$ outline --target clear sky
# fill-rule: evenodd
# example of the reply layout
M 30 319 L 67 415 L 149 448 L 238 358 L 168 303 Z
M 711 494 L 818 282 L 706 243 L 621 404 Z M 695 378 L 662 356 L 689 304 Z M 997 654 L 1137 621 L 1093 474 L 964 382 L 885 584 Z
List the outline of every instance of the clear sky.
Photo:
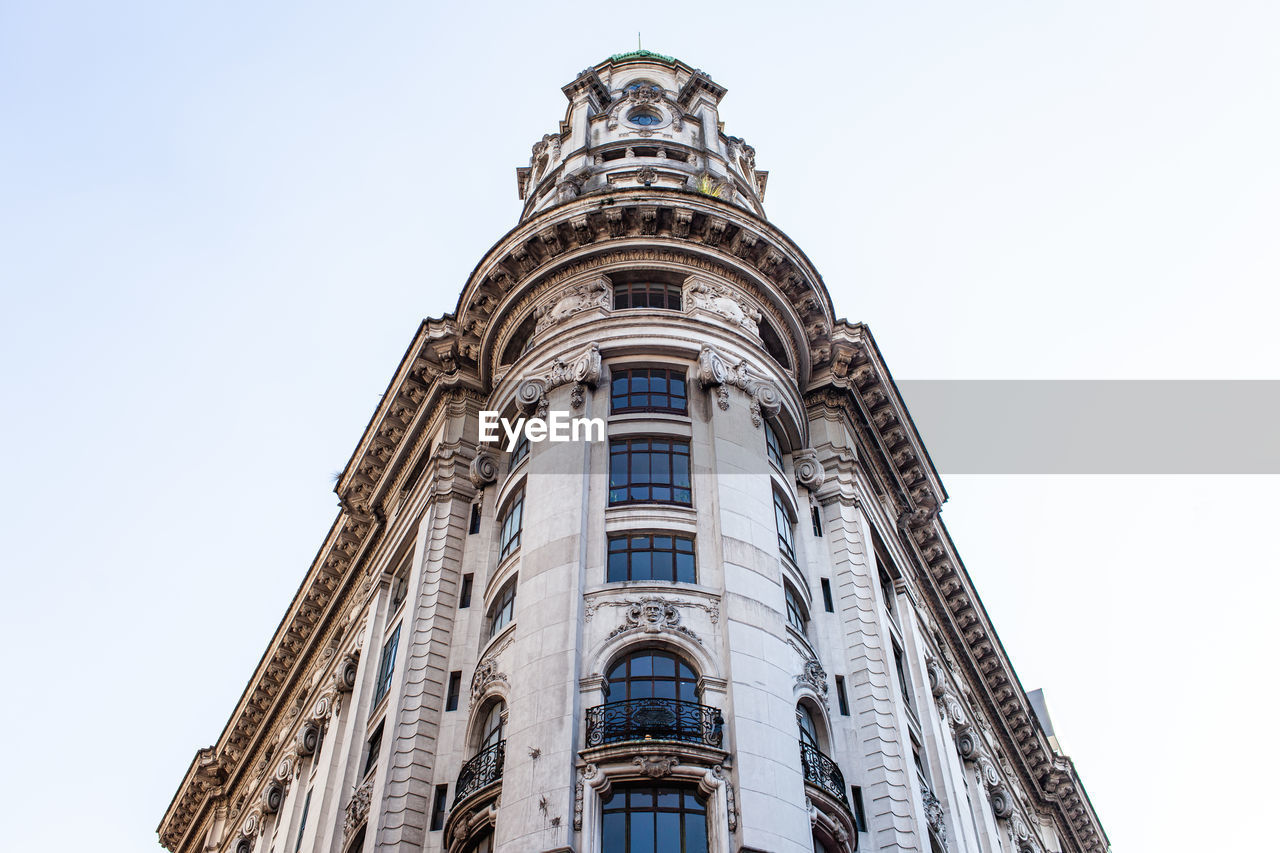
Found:
M 771 173 L 766 210 L 822 269 L 839 314 L 870 324 L 897 378 L 1280 378 L 1276 285 L 1280 264 L 1279 6 L 1273 2 L 1103 2 L 592 4 L 109 3 L 0 3 L 0 367 L 5 603 L 0 629 L 10 672 L 0 714 L 6 849 L 129 851 L 152 848 L 155 828 L 195 749 L 215 740 L 337 510 L 330 477 L 343 466 L 421 317 L 451 311 L 469 270 L 517 218 L 514 170 L 564 113 L 561 87 L 582 69 L 637 42 L 704 69 L 729 89 L 721 116 Z M 944 477 L 952 497 L 944 515 L 1026 687 L 1043 687 L 1063 745 L 1074 758 L 1117 852 L 1258 849 L 1257 826 L 1279 755 L 1264 714 L 1275 710 L 1276 477 Z

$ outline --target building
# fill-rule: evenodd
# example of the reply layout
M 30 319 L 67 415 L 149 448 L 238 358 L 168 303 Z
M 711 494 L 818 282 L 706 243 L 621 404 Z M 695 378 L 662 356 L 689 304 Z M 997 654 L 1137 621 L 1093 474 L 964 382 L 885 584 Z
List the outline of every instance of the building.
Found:
M 766 179 L 749 144 L 722 131 L 717 109 L 726 89 L 678 60 L 640 50 L 606 59 L 563 87 L 570 105 L 557 130 L 534 144 L 530 166 L 516 170 L 522 218 L 477 264 L 452 315 L 423 321 L 336 487 L 342 509 L 221 736 L 196 755 L 157 831 L 174 853 L 345 851 L 691 851 L 994 851 L 1100 853 L 1110 847 L 1070 760 L 1058 750 L 1040 698 L 1028 700 L 937 514 L 946 494 L 867 327 L 837 318 L 820 276 L 799 248 L 763 216 Z M 509 418 L 600 418 L 607 433 L 564 441 L 480 441 L 486 412 Z

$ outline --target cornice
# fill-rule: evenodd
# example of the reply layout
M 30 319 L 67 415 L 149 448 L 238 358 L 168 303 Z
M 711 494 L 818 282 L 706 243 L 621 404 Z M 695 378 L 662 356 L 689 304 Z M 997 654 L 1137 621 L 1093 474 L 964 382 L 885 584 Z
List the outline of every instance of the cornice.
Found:
M 827 368 L 811 382 L 804 397 L 811 412 L 823 406 L 846 411 L 868 462 L 890 489 L 888 501 L 912 560 L 927 608 L 945 633 L 947 645 L 963 663 L 977 701 L 994 724 L 996 737 L 1007 755 L 1013 757 L 1013 769 L 1022 788 L 1032 794 L 1040 807 L 1054 810 L 1059 824 L 1069 830 L 1076 849 L 1088 853 L 1105 853 L 1110 846 L 1070 759 L 1053 752 L 1021 685 L 938 512 L 947 495 L 867 328 L 845 323 L 831 335 L 831 355 Z
M 829 295 L 815 268 L 797 245 L 771 223 L 736 206 L 697 192 L 672 189 L 637 188 L 592 194 L 558 205 L 524 222 L 500 239 L 474 269 L 458 301 L 459 352 L 470 359 L 494 346 L 486 331 L 501 323 L 532 287 L 563 266 L 609 249 L 612 244 L 647 244 L 707 256 L 748 272 L 771 291 L 771 300 L 790 307 L 797 317 L 807 352 L 804 362 L 819 366 L 831 357 L 827 339 L 835 322 Z M 486 369 L 480 376 L 486 388 L 492 380 L 492 372 Z

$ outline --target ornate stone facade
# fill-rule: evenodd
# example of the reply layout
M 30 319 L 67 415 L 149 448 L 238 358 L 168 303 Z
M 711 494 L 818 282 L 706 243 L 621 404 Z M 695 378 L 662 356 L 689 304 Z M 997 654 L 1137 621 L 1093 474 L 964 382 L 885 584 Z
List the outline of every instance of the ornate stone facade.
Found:
M 838 318 L 816 269 L 763 214 L 766 175 L 750 145 L 721 131 L 718 108 L 726 89 L 680 61 L 642 51 L 607 59 L 566 84 L 567 114 L 516 173 L 523 217 L 475 266 L 451 315 L 424 321 L 335 487 L 342 509 L 222 734 L 196 755 L 157 831 L 174 853 L 308 851 L 611 851 L 601 827 L 624 793 L 654 786 L 679 793 L 700 808 L 709 851 L 989 851 L 1106 853 L 1109 845 L 1070 760 L 1057 751 L 1019 684 L 938 513 L 947 496 L 867 328 Z M 531 418 L 562 410 L 608 422 L 605 442 L 532 443 L 526 454 L 478 441 L 481 410 Z M 632 690 L 633 660 L 671 661 L 670 696 Z M 666 492 L 649 491 L 658 476 L 685 477 Z

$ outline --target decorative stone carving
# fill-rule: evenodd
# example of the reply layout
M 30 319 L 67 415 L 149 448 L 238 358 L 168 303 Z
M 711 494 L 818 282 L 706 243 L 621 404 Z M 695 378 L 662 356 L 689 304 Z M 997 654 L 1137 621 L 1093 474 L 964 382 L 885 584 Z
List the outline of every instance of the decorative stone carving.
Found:
M 339 692 L 350 692 L 355 686 L 358 674 L 359 650 L 355 649 L 347 654 L 339 663 L 334 673 L 334 685 Z
M 920 788 L 926 819 L 930 828 L 941 844 L 944 850 L 947 849 L 947 834 L 943 811 L 940 801 L 925 782 L 921 780 Z
M 758 325 L 763 316 L 760 311 L 725 285 L 712 281 L 695 277 L 691 277 L 686 283 L 684 290 L 684 300 L 687 311 L 701 310 L 723 317 L 732 324 L 748 330 L 754 334 L 758 334 Z
M 640 599 L 627 602 L 623 622 L 610 633 L 606 639 L 610 639 L 631 631 L 641 631 L 651 634 L 656 634 L 667 631 L 679 633 L 701 644 L 701 639 L 693 632 L 681 624 L 681 616 L 677 603 L 659 596 L 647 596 Z
M 307 756 L 313 754 L 319 745 L 322 729 L 318 723 L 308 721 L 301 726 L 295 738 L 295 748 L 300 756 Z
M 491 685 L 498 683 L 505 685 L 509 683 L 507 676 L 499 671 L 495 657 L 484 658 L 476 667 L 471 680 L 470 694 L 472 706 L 482 697 Z
M 1007 818 L 1012 814 L 1013 808 L 1013 800 L 1007 789 L 1003 787 L 994 787 L 989 792 L 989 797 L 994 815 L 998 818 Z
M 639 768 L 645 776 L 656 779 L 670 775 L 672 768 L 680 763 L 679 758 L 673 755 L 637 755 L 632 759 L 632 764 Z
M 540 334 L 547 329 L 581 312 L 593 309 L 609 309 L 611 302 L 611 291 L 607 280 L 601 276 L 572 286 L 553 294 L 547 301 L 535 308 L 534 314 L 537 318 L 535 334 Z
M 985 755 L 979 755 L 977 760 L 980 777 L 984 785 L 989 788 L 993 788 L 998 787 L 1001 783 L 1001 777 L 998 770 L 993 762 Z
M 816 659 L 809 659 L 804 664 L 803 671 L 796 679 L 796 687 L 808 687 L 812 689 L 826 702 L 829 689 L 825 670 Z
M 601 377 L 601 358 L 598 344 L 593 342 L 577 356 L 566 359 L 562 357 L 556 358 L 550 370 L 544 376 L 527 379 L 517 388 L 516 405 L 527 415 L 531 414 L 537 417 L 545 417 L 549 407 L 545 393 L 569 382 L 576 383 L 570 398 L 574 409 L 583 406 L 585 386 L 596 387 Z
M 286 791 L 284 783 L 278 780 L 270 780 L 264 788 L 259 801 L 259 806 L 264 814 L 275 814 L 282 805 Z
M 632 608 L 644 600 L 630 599 L 608 599 L 595 598 L 586 602 L 583 618 L 585 622 L 590 622 L 597 610 L 603 607 L 617 607 Z M 700 609 L 707 613 L 712 624 L 717 624 L 720 613 L 718 600 L 709 602 L 666 599 L 667 602 L 677 607 Z
M 725 410 L 729 409 L 729 395 L 726 386 L 735 386 L 746 392 L 751 399 L 750 408 L 753 424 L 759 428 L 763 417 L 772 417 L 781 410 L 781 394 L 773 384 L 762 377 L 743 360 L 731 365 L 714 348 L 704 345 L 700 351 L 697 375 L 700 386 L 704 389 L 714 388 L 720 409 Z
M 356 790 L 346 807 L 344 826 L 344 838 L 348 837 L 366 821 L 370 809 L 372 788 L 374 780 L 372 776 Z
M 736 801 L 736 794 L 732 783 L 728 778 L 721 765 L 716 765 L 711 772 L 716 779 L 722 779 L 725 787 L 727 806 L 727 816 L 728 828 L 731 833 L 736 832 L 739 816 Z
M 818 459 L 816 451 L 807 448 L 796 451 L 792 454 L 795 477 L 796 481 L 811 492 L 816 491 L 821 487 L 825 479 L 825 471 Z
M 585 790 L 585 785 L 593 781 L 599 772 L 595 764 L 589 764 L 579 771 L 578 778 L 575 788 L 575 795 L 573 825 L 574 831 L 581 831 L 583 822 L 583 802 Z
M 247 838 L 251 838 L 261 833 L 264 827 L 261 811 L 257 806 L 248 811 L 243 820 L 240 828 L 241 834 Z
M 472 460 L 469 467 L 469 479 L 476 488 L 480 489 L 496 481 L 499 471 L 498 461 L 494 455 L 487 451 L 481 449 Z
M 973 729 L 967 727 L 957 730 L 955 741 L 958 754 L 965 760 L 973 760 L 977 754 L 978 748 L 977 736 Z

